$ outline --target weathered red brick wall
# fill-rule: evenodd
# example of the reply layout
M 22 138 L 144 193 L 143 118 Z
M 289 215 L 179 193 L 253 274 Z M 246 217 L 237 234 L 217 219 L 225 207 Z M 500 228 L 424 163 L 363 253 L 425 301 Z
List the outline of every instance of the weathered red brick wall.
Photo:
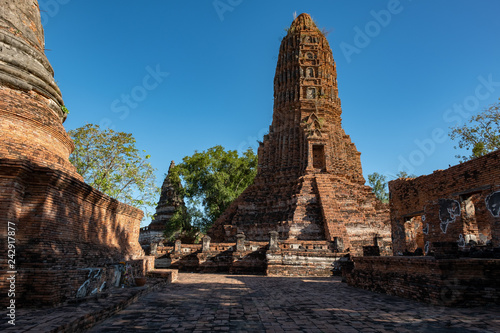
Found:
M 158 247 L 157 252 L 157 259 L 163 260 L 168 259 L 170 268 L 175 268 L 181 271 L 208 273 L 222 273 L 220 272 L 235 274 L 265 274 L 266 265 L 265 256 L 265 248 L 268 243 L 250 242 L 246 242 L 245 250 L 236 251 L 236 243 L 211 243 L 208 251 L 202 251 L 202 244 L 182 244 L 179 252 L 173 247 Z
M 333 266 L 336 261 L 347 254 L 346 252 L 339 252 L 334 250 L 332 242 L 326 241 L 304 241 L 289 240 L 278 243 L 278 249 L 268 250 L 266 254 L 267 264 L 266 275 L 271 276 L 332 276 L 333 272 Z
M 491 240 L 494 247 L 500 247 L 500 218 L 498 211 L 500 192 L 500 151 L 496 151 L 482 157 L 457 165 L 445 170 L 438 170 L 429 175 L 423 176 L 413 179 L 400 179 L 389 182 L 392 234 L 394 253 L 414 249 L 416 244 L 422 244 L 431 252 L 433 242 L 458 242 L 461 248 L 472 239 L 479 244 L 484 244 Z
M 7 239 L 7 222 L 15 223 L 17 229 L 15 237 L 16 241 L 16 299 L 19 304 L 49 304 L 56 303 L 75 296 L 76 292 L 75 286 L 81 279 L 81 269 L 104 267 L 119 261 L 142 257 L 143 253 L 138 241 L 139 227 L 143 212 L 104 195 L 86 184 L 60 171 L 37 166 L 24 161 L 16 161 L 0 159 L 0 211 L 5 212 L 0 218 L 2 228 L 0 238 Z M 2 265 L 2 277 L 6 276 L 6 265 Z M 2 248 L 6 253 L 6 242 Z
M 53 304 L 75 296 L 77 288 L 90 269 L 104 269 L 117 262 L 139 257 L 144 254 L 138 242 L 142 211 L 114 200 L 84 183 L 68 159 L 74 147 L 62 124 L 66 116 L 62 108 L 64 104 L 61 94 L 53 77 L 54 73 L 44 53 L 44 39 L 37 2 L 32 0 L 4 0 L 0 13 L 0 240 L 0 250 L 4 255 L 0 256 L 0 294 L 5 295 L 9 286 L 7 279 L 8 271 L 15 271 L 15 295 L 16 305 Z M 7 259 L 9 235 L 14 240 L 15 256 Z M 8 235 L 8 227 L 15 225 L 15 234 Z M 0 303 L 10 301 L 5 297 L 1 297 Z
M 1 119 L 0 126 L 0 158 L 7 159 L 29 161 L 38 165 L 64 171 L 76 178 L 82 180 L 81 176 L 77 174 L 74 166 L 69 162 L 68 158 L 74 147 L 73 143 L 66 132 L 59 118 L 48 105 L 50 100 L 32 91 L 21 91 L 0 85 L 0 115 Z
M 343 245 L 345 250 L 349 249 L 351 254 L 357 256 L 362 255 L 363 251 L 363 246 L 373 246 L 375 237 L 380 237 L 381 244 L 379 244 L 382 255 L 388 255 L 392 254 L 392 248 L 390 236 L 390 228 L 388 224 L 389 218 L 389 211 L 387 205 L 380 202 L 372 192 L 370 187 L 352 183 L 344 178 L 328 175 L 316 175 L 316 181 L 318 185 L 320 202 L 322 203 L 322 211 L 325 221 L 326 240 L 334 241 L 335 237 L 341 237 L 343 240 Z
M 469 258 L 437 260 L 432 257 L 358 257 L 353 259 L 354 263 L 354 270 L 346 276 L 348 285 L 356 287 L 403 297 L 438 305 L 455 306 L 472 306 L 493 303 L 500 304 L 500 259 L 485 259 Z
M 16 224 L 16 299 L 19 305 L 25 303 L 32 305 L 60 302 L 67 297 L 75 296 L 74 284 L 76 275 L 67 272 L 71 271 L 78 272 L 77 268 L 95 267 L 142 255 L 142 251 L 138 242 L 139 229 L 142 211 L 120 203 L 87 186 L 67 159 L 74 146 L 63 128 L 59 117 L 48 105 L 50 100 L 32 91 L 21 91 L 0 85 L 0 193 L 1 251 L 7 252 L 7 223 L 11 222 Z M 2 278 L 1 292 L 4 293 L 7 262 L 3 261 L 1 274 Z
M 158 268 L 169 267 L 183 271 L 208 273 L 221 272 L 236 274 L 265 274 L 271 276 L 331 276 L 334 262 L 348 253 L 334 251 L 330 241 L 309 241 L 287 240 L 278 243 L 276 248 L 270 249 L 268 242 L 244 241 L 244 248 L 238 249 L 238 243 L 210 243 L 208 250 L 204 251 L 202 244 L 181 244 L 177 246 L 161 246 L 157 248 L 156 258 L 156 264 Z

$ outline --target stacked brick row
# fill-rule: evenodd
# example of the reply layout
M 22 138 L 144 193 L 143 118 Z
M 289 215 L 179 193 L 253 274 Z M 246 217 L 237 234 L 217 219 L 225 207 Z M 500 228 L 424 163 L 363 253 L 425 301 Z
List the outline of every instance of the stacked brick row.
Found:
M 500 247 L 500 217 L 496 208 L 500 205 L 500 151 L 496 151 L 481 157 L 452 167 L 446 170 L 438 170 L 429 175 L 423 176 L 413 179 L 400 179 L 389 182 L 389 187 L 391 195 L 390 203 L 393 245 L 395 253 L 411 249 L 412 243 L 417 242 L 427 250 L 432 251 L 434 242 L 450 242 L 457 243 L 463 248 L 472 240 L 478 245 L 485 245 L 490 242 L 493 247 Z
M 432 257 L 356 257 L 354 261 L 354 269 L 351 273 L 346 275 L 348 284 L 356 287 L 420 301 L 438 305 L 453 306 L 475 306 L 493 303 L 500 304 L 500 287 L 498 283 L 500 279 L 500 259 L 485 259 L 469 258 L 436 260 Z
M 166 267 L 177 269 L 181 271 L 211 273 L 250 274 L 264 274 L 266 270 L 266 247 L 267 243 L 247 242 L 243 249 L 237 249 L 236 243 L 221 243 L 210 244 L 209 248 L 204 251 L 202 249 L 202 245 L 194 244 L 178 244 L 177 248 L 173 247 L 158 247 L 158 257 L 156 260 L 156 267 L 159 267 L 158 262 L 161 266 L 162 261 L 168 260 Z
M 174 246 L 159 246 L 157 249 L 156 268 L 166 267 L 191 272 L 243 274 L 265 274 L 269 276 L 331 276 L 334 267 L 334 263 L 347 254 L 343 252 L 333 252 L 329 241 L 298 241 L 290 240 L 279 242 L 275 248 L 271 248 L 270 243 L 266 242 L 242 241 L 239 246 L 238 243 L 211 243 L 205 247 L 200 244 L 183 244 L 179 242 Z

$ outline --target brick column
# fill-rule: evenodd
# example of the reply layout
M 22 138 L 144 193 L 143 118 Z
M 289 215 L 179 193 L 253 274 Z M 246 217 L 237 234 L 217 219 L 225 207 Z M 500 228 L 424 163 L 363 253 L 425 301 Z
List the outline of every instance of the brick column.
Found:
M 278 232 L 276 231 L 270 231 L 269 234 L 270 235 L 269 248 L 270 251 L 275 251 L 279 250 L 278 239 Z
M 203 240 L 202 251 L 203 253 L 208 252 L 210 252 L 210 245 L 211 237 L 210 237 L 207 235 L 205 235 L 202 240 Z
M 180 254 L 181 252 L 181 240 L 176 240 L 174 250 L 175 253 Z
M 240 252 L 245 251 L 245 246 L 244 241 L 245 243 L 245 237 L 244 233 L 240 233 L 236 236 L 237 238 L 236 251 Z
M 154 242 L 150 243 L 150 255 L 155 256 L 157 255 L 157 251 L 158 243 Z
M 334 237 L 333 244 L 335 250 L 339 252 L 343 252 L 344 250 L 344 246 L 343 241 L 341 237 Z

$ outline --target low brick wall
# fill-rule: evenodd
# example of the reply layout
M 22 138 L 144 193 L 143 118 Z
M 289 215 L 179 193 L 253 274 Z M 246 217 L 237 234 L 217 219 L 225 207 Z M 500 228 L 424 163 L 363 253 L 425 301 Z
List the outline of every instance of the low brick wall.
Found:
M 310 241 L 289 240 L 278 243 L 278 249 L 266 252 L 267 265 L 266 274 L 269 276 L 316 276 L 320 277 L 331 276 L 334 263 L 341 257 L 347 253 L 334 253 L 331 249 L 331 243 L 327 241 Z
M 235 274 L 265 274 L 266 265 L 265 260 L 265 248 L 268 243 L 256 242 L 247 242 L 244 251 L 236 251 L 236 243 L 211 243 L 208 251 L 202 252 L 202 244 L 182 244 L 177 252 L 173 246 L 157 247 L 157 262 L 164 260 L 169 260 L 168 266 L 186 272 L 216 273 L 221 272 Z
M 346 277 L 347 283 L 351 286 L 398 296 L 438 305 L 453 306 L 473 306 L 491 303 L 500 304 L 500 259 L 465 258 L 436 260 L 432 257 L 410 257 L 396 256 L 394 257 L 359 257 L 353 258 L 354 268 Z
M 147 277 L 156 278 L 161 278 L 165 279 L 170 283 L 174 282 L 178 280 L 178 270 L 176 269 L 156 269 L 152 270 L 147 273 Z
M 0 159 L 0 224 L 5 226 L 0 232 L 3 239 L 7 239 L 7 223 L 15 226 L 16 305 L 56 304 L 74 296 L 86 277 L 89 269 L 100 270 L 103 275 L 108 266 L 121 261 L 128 261 L 142 257 L 143 252 L 138 241 L 140 221 L 143 215 L 142 211 L 119 202 L 94 189 L 80 180 L 62 171 L 39 166 L 27 161 Z M 5 260 L 0 271 L 0 292 L 5 295 L 7 290 L 6 278 L 9 270 Z M 0 243 L 0 249 L 7 254 L 7 242 Z
M 343 255 L 339 253 L 320 252 L 292 251 L 281 251 L 279 252 L 269 252 L 266 254 L 267 262 L 267 266 L 266 275 L 271 276 L 312 276 L 321 277 L 332 276 L 332 271 L 334 263 Z
M 245 274 L 254 274 L 274 276 L 332 276 L 333 263 L 347 253 L 333 253 L 330 242 L 326 241 L 312 241 L 289 240 L 280 241 L 275 249 L 269 251 L 269 243 L 263 242 L 246 241 L 238 249 L 238 243 L 212 243 L 203 251 L 203 244 L 178 244 L 174 246 L 163 246 L 157 248 L 156 268 L 173 268 L 186 272 Z

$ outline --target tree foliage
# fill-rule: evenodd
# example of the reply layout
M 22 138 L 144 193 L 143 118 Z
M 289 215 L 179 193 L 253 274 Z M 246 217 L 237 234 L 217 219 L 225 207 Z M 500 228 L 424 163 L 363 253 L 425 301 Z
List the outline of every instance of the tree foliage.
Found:
M 202 234 L 199 226 L 201 225 L 198 219 L 201 218 L 201 212 L 197 208 L 193 207 L 180 206 L 176 210 L 166 225 L 164 231 L 164 235 L 165 239 L 171 242 L 175 241 L 176 239 L 180 239 L 184 243 L 198 243 Z
M 396 179 L 401 178 L 416 178 L 417 176 L 413 174 L 409 174 L 405 171 L 401 171 L 396 174 Z
M 467 125 L 452 127 L 449 135 L 452 140 L 458 140 L 458 147 L 455 145 L 455 149 L 460 148 L 460 149 L 464 148 L 470 152 L 470 156 L 458 155 L 455 156 L 463 161 L 467 161 L 484 155 L 495 150 L 500 149 L 500 102 L 497 102 L 476 115 L 472 116 L 469 120 Z
M 191 221 L 191 225 L 198 227 L 205 232 L 239 195 L 252 183 L 257 171 L 257 157 L 251 148 L 246 151 L 240 157 L 236 151 L 227 151 L 221 146 L 216 146 L 202 152 L 196 152 L 191 156 L 184 157 L 182 162 L 173 169 L 182 178 L 184 198 L 188 207 L 187 216 Z
M 387 178 L 383 175 L 375 172 L 367 176 L 369 184 L 373 191 L 376 197 L 384 203 L 388 203 L 389 199 L 388 184 L 386 180 Z M 395 176 L 396 179 L 401 178 L 416 178 L 417 176 L 413 174 L 409 174 L 404 171 L 399 171 Z
M 155 170 L 148 161 L 150 156 L 138 150 L 135 145 L 136 141 L 130 133 L 116 132 L 110 129 L 101 130 L 99 126 L 94 124 L 88 124 L 74 130 L 68 131 L 75 145 L 75 150 L 70 156 L 70 160 L 87 183 L 102 192 L 126 204 L 145 210 L 145 219 L 149 218 L 148 208 L 155 205 L 155 201 L 160 189 L 155 184 Z
M 368 176 L 368 181 L 370 185 L 372 188 L 373 192 L 378 199 L 384 203 L 386 203 L 389 201 L 389 197 L 387 187 L 386 177 L 376 172 L 373 173 L 369 175 Z

